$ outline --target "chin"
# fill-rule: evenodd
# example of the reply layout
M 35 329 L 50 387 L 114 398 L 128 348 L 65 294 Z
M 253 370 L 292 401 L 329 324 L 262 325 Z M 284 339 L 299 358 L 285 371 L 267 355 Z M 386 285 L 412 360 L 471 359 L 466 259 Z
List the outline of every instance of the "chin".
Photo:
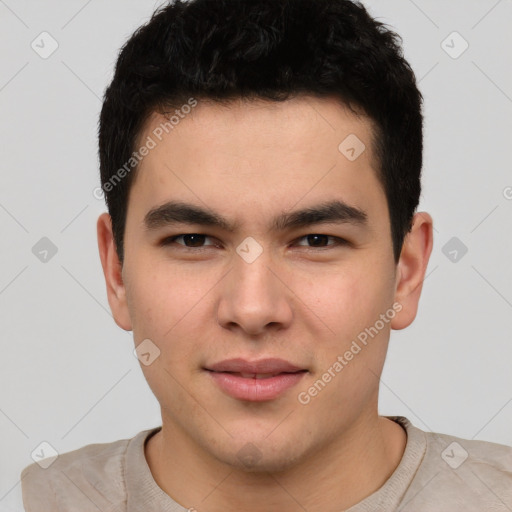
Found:
M 262 441 L 248 441 L 244 443 L 237 443 L 237 447 L 239 447 L 236 451 L 222 454 L 214 454 L 218 460 L 232 467 L 237 470 L 249 473 L 271 473 L 282 472 L 294 467 L 303 459 L 308 455 L 303 450 L 299 443 L 288 443 L 283 446 L 272 445 L 268 440 L 263 439 Z

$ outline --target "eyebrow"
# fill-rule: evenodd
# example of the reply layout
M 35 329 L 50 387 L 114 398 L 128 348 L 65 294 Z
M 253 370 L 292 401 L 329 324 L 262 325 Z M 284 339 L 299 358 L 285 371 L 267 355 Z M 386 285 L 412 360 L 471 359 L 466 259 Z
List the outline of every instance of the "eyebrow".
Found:
M 363 227 L 368 227 L 368 215 L 364 210 L 350 205 L 340 200 L 333 200 L 303 209 L 280 214 L 272 220 L 270 227 L 271 231 L 282 231 L 305 227 L 319 223 L 337 223 L 350 224 Z M 236 222 L 231 222 L 219 214 L 195 205 L 179 201 L 171 201 L 152 209 L 144 216 L 144 225 L 147 231 L 153 231 L 174 224 L 193 224 L 219 228 L 229 232 L 234 232 L 240 225 Z

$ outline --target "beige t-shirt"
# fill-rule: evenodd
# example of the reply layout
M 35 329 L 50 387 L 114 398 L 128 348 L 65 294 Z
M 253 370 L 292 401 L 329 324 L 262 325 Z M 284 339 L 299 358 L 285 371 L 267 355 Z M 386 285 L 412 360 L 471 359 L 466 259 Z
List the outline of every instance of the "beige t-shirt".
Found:
M 412 425 L 407 418 L 400 416 L 386 416 L 402 426 L 407 431 L 407 444 L 399 465 L 381 488 L 344 512 L 512 512 L 512 447 L 483 441 L 467 440 L 444 434 L 426 432 Z M 62 454 L 45 470 L 37 462 L 28 466 L 21 472 L 23 500 L 26 512 L 186 512 L 194 505 L 178 504 L 156 484 L 144 455 L 144 443 L 153 434 L 159 431 L 161 427 L 139 432 L 134 438 L 101 444 L 93 444 Z

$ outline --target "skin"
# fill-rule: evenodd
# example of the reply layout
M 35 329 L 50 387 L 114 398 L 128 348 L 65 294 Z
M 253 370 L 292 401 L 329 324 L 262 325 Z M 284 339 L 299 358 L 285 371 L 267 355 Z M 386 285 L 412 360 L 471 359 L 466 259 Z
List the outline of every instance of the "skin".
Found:
M 398 265 L 394 262 L 386 196 L 376 176 L 371 146 L 372 125 L 368 117 L 358 117 L 333 98 L 299 97 L 284 102 L 238 101 L 223 105 L 202 101 L 142 160 L 129 196 L 125 237 L 125 260 L 121 266 L 114 245 L 109 214 L 100 215 L 97 225 L 100 256 L 106 281 L 108 299 L 117 325 L 133 332 L 136 345 L 148 337 L 161 351 L 152 364 L 140 366 L 161 407 L 162 429 L 146 443 L 145 456 L 157 484 L 182 506 L 200 511 L 331 511 L 349 508 L 379 489 L 398 466 L 406 445 L 406 433 L 398 424 L 378 415 L 379 378 L 383 368 L 391 329 L 403 329 L 414 321 L 432 245 L 432 218 L 426 212 L 416 213 L 411 232 L 407 235 Z M 273 400 L 257 403 L 235 399 L 223 393 L 202 368 L 233 356 L 252 360 L 279 357 L 308 370 L 299 384 Z M 267 228 L 276 215 L 323 202 L 328 199 L 341 199 L 368 212 L 368 227 L 326 223 L 279 233 Z M 152 232 L 145 229 L 143 219 L 149 210 L 174 198 L 208 208 L 239 224 L 234 232 L 198 225 L 171 225 Z M 401 304 L 401 310 L 306 406 L 298 402 L 297 394 L 310 388 L 364 330 L 395 304 Z M 367 148 L 355 161 L 349 161 L 337 147 L 350 134 L 356 134 Z M 250 235 L 264 250 L 250 265 L 235 250 Z M 202 246 L 187 248 L 183 238 L 167 246 L 158 245 L 163 238 L 188 233 L 207 234 Z M 311 234 L 323 234 L 348 240 L 349 244 L 336 246 L 331 238 L 318 249 L 305 236 Z M 237 454 L 249 443 L 255 446 L 260 458 L 249 468 Z M 139 137 L 142 142 L 165 119 L 154 112 Z

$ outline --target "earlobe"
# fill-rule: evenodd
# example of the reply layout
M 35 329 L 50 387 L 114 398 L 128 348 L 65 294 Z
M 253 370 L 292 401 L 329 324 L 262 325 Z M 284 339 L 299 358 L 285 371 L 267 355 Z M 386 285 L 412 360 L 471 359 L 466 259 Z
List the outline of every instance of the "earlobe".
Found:
M 105 279 L 108 301 L 116 324 L 123 329 L 128 331 L 132 330 L 131 322 L 126 299 L 126 290 L 122 275 L 122 266 L 119 260 L 114 241 L 111 218 L 108 213 L 103 213 L 98 219 L 97 226 L 98 249 Z
M 414 215 L 411 231 L 406 235 L 398 265 L 395 295 L 395 302 L 400 304 L 402 308 L 391 322 L 392 329 L 398 330 L 403 329 L 411 324 L 416 317 L 421 291 L 433 245 L 433 219 L 427 212 L 419 212 Z

